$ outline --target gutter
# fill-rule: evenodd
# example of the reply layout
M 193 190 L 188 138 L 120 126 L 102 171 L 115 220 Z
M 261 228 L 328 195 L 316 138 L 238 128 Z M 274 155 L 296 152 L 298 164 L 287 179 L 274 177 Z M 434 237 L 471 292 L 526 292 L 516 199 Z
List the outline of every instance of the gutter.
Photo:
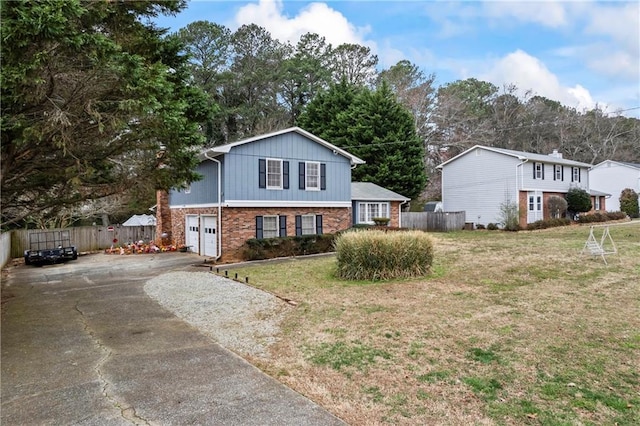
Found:
M 410 200 L 406 200 L 401 202 L 400 202 L 399 206 L 399 210 L 398 215 L 399 213 L 398 227 L 401 228 L 402 226 L 402 214 L 401 216 L 402 210 L 402 206 L 408 202 Z
M 519 188 L 522 188 L 524 185 L 523 178 L 524 180 L 524 171 L 521 175 L 521 182 L 519 187 L 518 184 L 518 168 L 528 162 L 528 160 L 529 159 L 520 157 L 521 163 L 516 164 L 516 178 L 515 183 L 516 181 L 515 201 L 518 206 L 519 204 Z
M 218 160 L 208 155 L 209 154 L 205 150 L 204 155 L 205 158 L 214 162 L 217 164 L 217 169 L 218 179 L 217 186 L 218 208 L 216 228 L 216 234 L 217 254 L 214 260 L 216 261 L 219 260 L 222 254 L 221 227 L 221 211 L 222 207 L 221 200 L 221 162 Z

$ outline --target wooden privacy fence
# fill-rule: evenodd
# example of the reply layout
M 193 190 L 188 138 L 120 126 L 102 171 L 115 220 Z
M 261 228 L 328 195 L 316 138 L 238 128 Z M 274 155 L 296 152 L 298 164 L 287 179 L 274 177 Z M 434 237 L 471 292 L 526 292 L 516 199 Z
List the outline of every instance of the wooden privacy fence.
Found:
M 127 227 L 116 225 L 107 227 L 105 226 L 91 226 L 67 228 L 62 229 L 32 230 L 15 230 L 11 232 L 11 258 L 17 258 L 22 257 L 25 250 L 29 250 L 29 234 L 36 232 L 45 232 L 65 230 L 69 232 L 70 236 L 71 245 L 76 246 L 78 252 L 85 252 L 101 250 L 111 247 L 112 243 L 115 246 L 141 240 L 148 242 L 155 239 L 156 226 L 139 226 Z M 116 244 L 113 240 L 117 240 Z
M 464 229 L 466 213 L 463 211 L 459 212 L 401 212 L 401 222 L 403 228 L 418 229 L 429 231 L 438 231 L 443 232 L 456 231 Z

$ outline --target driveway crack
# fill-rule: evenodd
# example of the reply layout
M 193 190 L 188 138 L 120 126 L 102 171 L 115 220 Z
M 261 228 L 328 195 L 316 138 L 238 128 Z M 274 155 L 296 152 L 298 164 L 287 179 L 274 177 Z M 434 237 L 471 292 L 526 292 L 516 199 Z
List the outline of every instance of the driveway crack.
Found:
M 106 362 L 112 357 L 112 351 L 106 346 L 100 340 L 90 328 L 85 315 L 76 302 L 75 309 L 79 314 L 85 331 L 93 340 L 96 346 L 103 354 L 94 367 L 96 373 L 99 380 L 102 385 L 102 395 L 115 407 L 119 410 L 123 419 L 135 425 L 150 425 L 150 422 L 137 414 L 135 408 L 124 404 L 113 395 L 109 393 L 109 388 L 111 384 L 105 376 L 102 368 Z

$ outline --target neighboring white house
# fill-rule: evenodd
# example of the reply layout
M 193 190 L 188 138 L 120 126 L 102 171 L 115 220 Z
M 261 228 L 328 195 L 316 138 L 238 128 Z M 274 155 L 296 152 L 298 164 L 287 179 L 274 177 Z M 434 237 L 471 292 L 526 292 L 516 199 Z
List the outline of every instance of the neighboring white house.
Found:
M 505 202 L 518 204 L 520 218 L 520 224 L 523 228 L 529 223 L 549 218 L 548 201 L 551 196 L 559 196 L 564 197 L 570 188 L 575 187 L 583 189 L 591 194 L 593 204 L 601 208 L 604 204 L 605 193 L 590 193 L 589 172 L 590 164 L 565 159 L 556 151 L 547 155 L 477 145 L 438 166 L 442 173 L 442 203 L 445 211 L 466 211 L 466 222 L 485 225 L 502 222 L 501 207 Z
M 606 160 L 590 168 L 589 174 L 589 180 L 592 188 L 611 194 L 611 198 L 607 199 L 606 204 L 607 211 L 620 211 L 620 205 L 619 198 L 622 191 L 626 188 L 631 188 L 640 194 L 640 164 L 610 160 Z

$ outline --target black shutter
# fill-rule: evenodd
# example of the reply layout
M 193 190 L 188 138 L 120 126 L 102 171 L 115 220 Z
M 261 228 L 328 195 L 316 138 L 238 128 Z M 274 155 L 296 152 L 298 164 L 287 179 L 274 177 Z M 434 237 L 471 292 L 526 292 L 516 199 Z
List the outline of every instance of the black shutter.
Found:
M 326 190 L 326 165 L 325 163 L 321 163 L 320 166 L 320 189 L 322 190 Z
M 266 160 L 264 159 L 259 159 L 259 188 L 266 188 Z
M 303 162 L 299 162 L 299 189 L 303 190 L 306 188 L 305 181 L 305 163 Z
M 560 166 L 561 168 L 561 178 L 563 182 L 564 180 L 564 166 Z
M 256 238 L 259 239 L 263 239 L 263 217 L 261 216 L 256 216 Z
M 557 168 L 559 166 L 555 165 L 553 167 L 553 178 L 554 182 L 556 180 Z
M 282 215 L 283 216 L 279 216 L 279 236 L 282 237 L 286 237 L 286 216 Z
M 571 167 L 571 182 L 575 181 L 574 180 L 574 167 Z
M 581 182 L 581 169 L 578 168 L 578 182 Z
M 295 235 L 298 236 L 302 235 L 302 224 L 301 215 L 296 215 L 295 218 L 295 226 L 296 230 L 295 231 Z
M 534 162 L 532 163 L 533 167 L 533 179 L 536 179 L 536 163 Z
M 283 161 L 283 189 L 289 189 L 289 161 Z
M 545 165 L 546 164 L 542 163 L 542 179 L 544 180 Z
M 316 234 L 321 235 L 323 232 L 323 226 L 322 219 L 322 215 L 316 215 Z

